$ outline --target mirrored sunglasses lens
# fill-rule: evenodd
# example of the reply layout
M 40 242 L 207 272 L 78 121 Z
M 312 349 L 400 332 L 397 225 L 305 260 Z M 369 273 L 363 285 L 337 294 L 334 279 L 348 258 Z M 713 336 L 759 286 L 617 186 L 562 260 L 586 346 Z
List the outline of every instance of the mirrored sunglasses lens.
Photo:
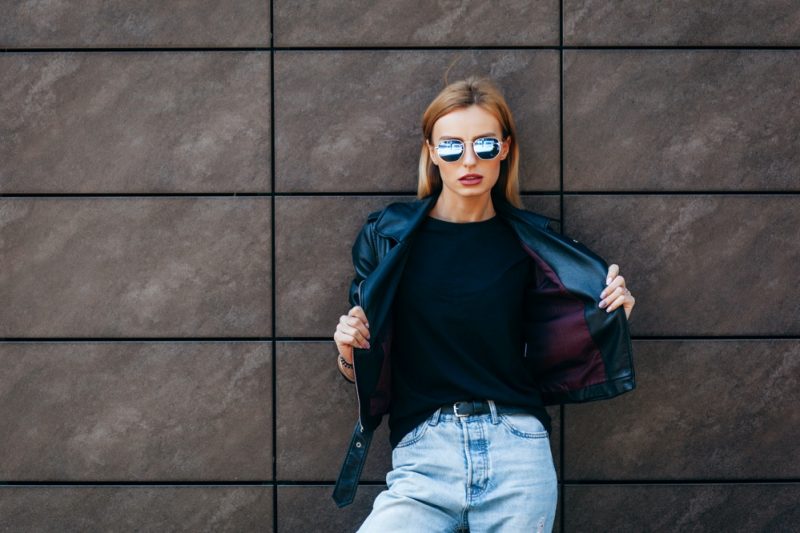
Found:
M 494 159 L 500 152 L 501 144 L 496 138 L 483 138 L 475 140 L 474 147 L 476 155 L 482 159 Z
M 439 143 L 437 149 L 439 157 L 448 162 L 452 162 L 458 160 L 461 156 L 465 147 L 462 142 L 455 140 L 446 140 Z

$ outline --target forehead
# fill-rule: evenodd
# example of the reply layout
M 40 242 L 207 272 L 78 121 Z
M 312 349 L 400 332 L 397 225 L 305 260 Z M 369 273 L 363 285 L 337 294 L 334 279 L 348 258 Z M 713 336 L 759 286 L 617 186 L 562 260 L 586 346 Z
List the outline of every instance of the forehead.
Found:
M 454 110 L 444 115 L 438 119 L 434 125 L 432 134 L 434 138 L 445 137 L 454 137 L 470 139 L 476 136 L 491 132 L 499 136 L 501 132 L 500 122 L 488 111 L 477 105 L 471 105 L 471 106 Z

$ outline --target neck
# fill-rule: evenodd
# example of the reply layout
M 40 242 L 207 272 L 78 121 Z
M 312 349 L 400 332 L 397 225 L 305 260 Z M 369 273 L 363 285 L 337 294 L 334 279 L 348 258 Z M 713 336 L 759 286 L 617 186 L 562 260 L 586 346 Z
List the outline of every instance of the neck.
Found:
M 495 216 L 496 212 L 493 205 L 490 192 L 488 191 L 483 195 L 471 197 L 465 197 L 450 193 L 445 188 L 441 193 L 434 206 L 430 210 L 429 215 L 436 218 L 452 222 L 476 222 L 486 220 Z

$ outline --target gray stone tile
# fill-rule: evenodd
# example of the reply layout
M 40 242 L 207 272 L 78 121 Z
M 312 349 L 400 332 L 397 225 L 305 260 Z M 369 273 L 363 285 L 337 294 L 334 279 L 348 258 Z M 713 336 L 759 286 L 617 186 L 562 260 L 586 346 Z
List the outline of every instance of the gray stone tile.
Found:
M 528 2 L 521 0 L 508 0 L 500 4 L 491 2 L 463 1 L 422 2 L 410 0 L 391 0 L 336 2 L 325 0 L 303 1 L 279 0 L 274 3 L 274 30 L 276 46 L 487 46 L 557 45 L 559 40 L 559 5 L 557 1 Z
M 564 216 L 566 233 L 582 241 L 611 263 L 617 263 L 637 303 L 630 318 L 633 335 L 794 335 L 800 334 L 800 293 L 797 284 L 797 266 L 800 261 L 800 202 L 792 195 L 698 195 L 571 195 L 564 198 Z
M 760 531 L 774 533 L 794 533 L 800 520 L 800 507 L 796 504 L 800 497 L 800 485 L 793 483 L 754 483 L 748 484 L 612 485 L 585 485 L 565 487 L 565 532 L 611 531 L 622 533 L 694 531 L 708 532 L 729 531 Z
M 514 114 L 522 156 L 520 160 L 521 191 L 559 190 L 559 96 L 558 53 L 552 50 L 414 51 L 351 51 L 287 51 L 275 53 L 276 190 L 281 191 L 360 192 L 383 191 L 412 193 L 416 191 L 418 162 L 422 140 L 420 121 L 425 108 L 441 89 L 449 66 L 455 63 L 447 76 L 451 82 L 471 74 L 492 76 L 504 93 Z
M 334 320 L 329 342 L 281 342 L 277 344 L 276 365 L 276 479 L 283 481 L 336 481 L 358 417 L 358 405 L 354 386 L 342 379 L 336 364 L 336 346 L 331 336 L 336 324 Z M 373 435 L 361 481 L 383 482 L 387 472 L 391 470 L 391 448 L 389 442 L 388 420 L 386 416 Z
M 386 485 L 362 485 L 358 489 L 353 503 L 343 508 L 338 508 L 332 498 L 333 486 L 323 485 L 294 486 L 278 485 L 277 507 L 278 511 L 278 530 L 287 533 L 303 533 L 315 531 L 324 531 L 328 533 L 355 532 L 369 514 L 375 497 L 384 489 Z
M 359 230 L 366 221 L 367 214 L 383 207 L 394 201 L 412 201 L 415 195 L 402 196 L 347 196 L 343 197 L 297 196 L 280 196 L 275 199 L 276 213 L 276 328 L 279 336 L 328 336 L 332 339 L 339 317 L 349 311 L 348 290 L 354 273 L 352 259 L 352 246 Z M 554 195 L 523 195 L 523 202 L 526 208 L 557 219 L 559 211 L 559 197 Z
M 411 201 L 413 196 L 318 197 L 283 196 L 275 198 L 276 280 L 276 329 L 279 336 L 333 336 L 340 315 L 349 311 L 348 290 L 353 275 L 352 247 L 358 232 L 366 220 L 367 214 L 394 201 Z
M 276 447 L 277 479 L 296 481 L 336 481 L 358 416 L 357 398 L 354 387 L 342 378 L 336 364 L 336 347 L 332 337 L 330 342 L 290 342 L 278 344 L 276 361 L 277 383 L 276 395 L 277 429 Z M 387 415 L 374 433 L 361 481 L 382 482 L 392 467 Z M 561 475 L 559 455 L 561 428 L 558 405 L 547 408 L 552 419 L 551 447 L 559 479 Z
M 4 53 L 0 58 L 0 193 L 270 192 L 270 72 L 268 52 L 213 51 L 195 52 L 144 52 Z
M 565 406 L 565 457 L 569 480 L 620 479 L 796 479 L 800 474 L 800 465 L 791 458 L 800 456 L 800 414 L 797 409 L 800 399 L 800 342 L 793 340 L 762 340 L 638 341 L 634 342 L 634 363 L 637 379 L 637 389 L 613 400 Z
M 800 5 L 782 0 L 742 0 L 731 2 L 695 1 L 663 1 L 619 0 L 612 2 L 601 0 L 565 0 L 563 4 L 564 20 L 564 44 L 569 45 L 795 45 L 800 44 Z
M 55 48 L 78 47 L 142 47 L 239 46 L 269 46 L 270 2 L 261 0 L 237 0 L 222 2 L 195 0 L 176 2 L 161 2 L 108 0 L 62 0 L 58 2 L 3 2 L 3 16 L 0 20 L 0 47 L 40 47 Z
M 0 463 L 0 478 L 4 481 L 106 481 L 263 480 L 272 478 L 271 350 L 269 343 L 188 342 L 10 343 L 0 343 L 0 447 L 4 451 Z M 117 493 L 97 490 L 95 498 Z M 73 491 L 55 499 L 76 497 Z M 204 498 L 216 494 L 209 488 Z M 29 492 L 34 500 L 41 492 Z
M 800 50 L 566 50 L 565 54 L 564 151 L 564 190 L 639 190 L 650 191 L 689 190 L 800 190 L 800 140 L 796 126 L 800 118 L 796 95 L 800 92 Z
M 0 200 L 0 295 L 0 337 L 210 337 L 265 336 L 271 335 L 271 314 L 270 199 L 257 197 L 221 198 L 124 198 L 7 198 Z

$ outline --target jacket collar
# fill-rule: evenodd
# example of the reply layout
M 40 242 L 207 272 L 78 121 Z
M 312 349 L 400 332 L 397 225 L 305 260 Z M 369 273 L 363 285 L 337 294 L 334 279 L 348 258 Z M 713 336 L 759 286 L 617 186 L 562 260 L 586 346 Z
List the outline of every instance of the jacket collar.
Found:
M 408 202 L 394 202 L 386 206 L 376 222 L 376 232 L 384 237 L 390 238 L 398 242 L 403 242 L 411 235 L 424 220 L 435 204 L 441 191 L 440 189 L 425 197 Z M 549 218 L 517 207 L 511 204 L 501 195 L 492 192 L 493 205 L 496 212 L 514 226 L 518 223 L 531 224 L 544 229 L 549 222 Z

